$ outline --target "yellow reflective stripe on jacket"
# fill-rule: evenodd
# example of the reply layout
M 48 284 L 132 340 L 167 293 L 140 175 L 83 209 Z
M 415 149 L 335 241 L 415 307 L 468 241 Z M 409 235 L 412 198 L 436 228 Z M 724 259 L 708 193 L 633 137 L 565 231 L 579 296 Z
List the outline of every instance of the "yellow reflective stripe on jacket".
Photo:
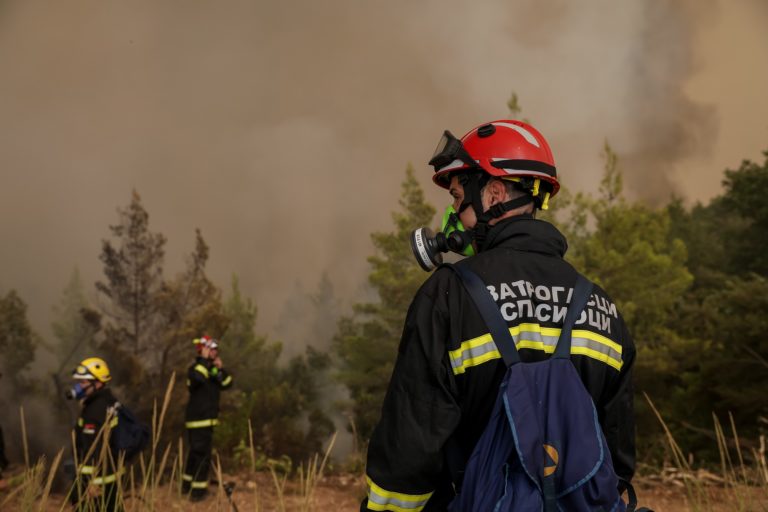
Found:
M 381 511 L 404 512 L 418 512 L 422 510 L 434 492 L 417 495 L 413 495 L 388 491 L 377 485 L 366 475 L 368 486 L 368 499 L 367 508 L 370 510 Z
M 84 419 L 81 417 L 77 419 L 77 424 L 79 427 L 83 427 L 84 423 Z
M 193 481 L 193 476 L 188 474 L 182 474 L 182 480 L 190 482 Z
M 207 368 L 201 364 L 197 364 L 194 366 L 194 370 L 195 370 L 203 375 L 207 378 L 209 377 L 209 372 Z
M 232 377 L 231 376 L 227 376 L 222 382 L 221 384 L 224 386 L 225 386 L 229 385 L 232 381 Z
M 189 421 L 185 423 L 185 427 L 189 429 L 192 428 L 196 428 L 211 427 L 219 424 L 218 419 L 207 419 L 205 420 L 201 420 Z
M 571 354 L 583 355 L 604 363 L 617 370 L 621 370 L 623 363 L 621 345 L 601 335 L 588 330 L 574 329 L 572 333 Z M 448 352 L 454 374 L 458 375 L 464 373 L 466 369 L 501 357 L 490 334 L 485 334 L 476 338 L 462 342 L 460 348 Z M 516 326 L 509 329 L 518 349 L 528 349 L 539 350 L 549 354 L 553 353 L 560 335 L 561 329 L 542 327 L 538 324 L 528 323 Z
M 110 426 L 111 428 L 115 428 L 118 424 L 118 417 L 115 413 L 115 415 L 110 422 Z

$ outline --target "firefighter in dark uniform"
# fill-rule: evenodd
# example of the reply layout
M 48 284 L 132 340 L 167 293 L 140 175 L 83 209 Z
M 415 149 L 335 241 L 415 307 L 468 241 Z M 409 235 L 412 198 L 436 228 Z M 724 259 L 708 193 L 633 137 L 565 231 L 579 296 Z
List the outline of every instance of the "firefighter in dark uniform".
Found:
M 207 335 L 193 341 L 198 354 L 195 361 L 188 371 L 187 384 L 190 395 L 185 417 L 185 426 L 187 430 L 189 442 L 189 452 L 183 477 L 182 491 L 193 500 L 205 499 L 208 487 L 208 475 L 210 467 L 214 426 L 218 424 L 220 390 L 231 387 L 233 378 L 224 368 L 221 360 L 218 355 L 218 342 Z
M 77 468 L 77 477 L 70 497 L 77 510 L 102 510 L 110 512 L 122 509 L 118 495 L 118 461 L 115 453 L 110 450 L 108 440 L 109 432 L 117 426 L 118 417 L 114 412 L 114 407 L 117 401 L 107 385 L 111 378 L 109 367 L 103 359 L 96 357 L 84 359 L 76 368 L 72 376 L 76 382 L 72 389 L 67 392 L 67 398 L 81 400 L 82 410 L 75 427 L 75 441 Z
M 559 187 L 552 153 L 544 137 L 528 123 L 504 119 L 476 127 L 460 140 L 446 132 L 430 163 L 435 168 L 434 183 L 449 190 L 453 202 L 444 215 L 442 231 L 434 236 L 426 227 L 415 231 L 411 241 L 414 254 L 423 268 L 429 271 L 442 261 L 441 252 L 453 251 L 469 257 L 464 263 L 483 280 L 509 327 L 523 362 L 544 361 L 554 350 L 578 273 L 564 258 L 568 243 L 555 226 L 535 218 L 536 209 L 545 209 Z M 366 472 L 369 493 L 361 508 L 367 510 L 403 512 L 445 510 L 460 486 L 461 470 L 486 426 L 506 368 L 483 320 L 457 275 L 448 268 L 439 268 L 419 289 L 408 311 L 396 361 L 378 423 L 370 439 Z M 571 359 L 594 401 L 618 477 L 630 481 L 635 467 L 634 425 L 631 377 L 635 356 L 634 344 L 615 305 L 603 290 L 596 285 L 585 313 L 573 329 Z
M 7 482 L 3 477 L 3 471 L 8 467 L 9 463 L 6 457 L 5 452 L 5 448 L 2 428 L 0 425 L 0 490 L 4 490 L 7 486 Z M 0 378 L 2 378 L 2 373 L 0 373 Z
M 4 441 L 2 428 L 0 426 L 0 491 L 6 488 L 7 484 L 3 476 L 3 472 L 7 467 L 9 463 L 5 455 Z

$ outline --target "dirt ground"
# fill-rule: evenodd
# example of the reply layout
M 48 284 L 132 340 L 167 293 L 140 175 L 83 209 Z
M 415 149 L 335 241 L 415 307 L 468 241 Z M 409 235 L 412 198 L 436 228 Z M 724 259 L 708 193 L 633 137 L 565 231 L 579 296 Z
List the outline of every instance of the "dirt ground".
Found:
M 363 478 L 349 475 L 326 476 L 319 482 L 309 507 L 305 507 L 296 482 L 286 482 L 281 506 L 276 486 L 270 473 L 259 473 L 251 478 L 232 476 L 225 477 L 224 481 L 235 483 L 232 498 L 239 512 L 326 511 L 357 512 L 364 492 Z M 697 507 L 690 507 L 682 484 L 663 484 L 650 480 L 640 480 L 636 484 L 640 505 L 650 507 L 656 512 L 709 512 L 768 511 L 768 496 L 765 489 L 740 490 L 736 493 L 721 486 L 711 486 L 704 489 L 708 497 Z M 221 487 L 212 487 L 212 495 L 203 502 L 193 503 L 179 496 L 171 486 L 163 486 L 157 490 L 152 507 L 134 498 L 127 498 L 127 510 L 136 512 L 151 509 L 167 512 L 185 511 L 196 512 L 229 512 L 233 509 Z M 70 509 L 64 502 L 64 495 L 52 495 L 45 510 L 51 512 Z M 2 507 L 2 511 L 21 511 L 18 503 L 11 502 Z M 4 502 L 4 494 L 0 492 L 0 503 Z M 745 501 L 741 505 L 735 495 Z

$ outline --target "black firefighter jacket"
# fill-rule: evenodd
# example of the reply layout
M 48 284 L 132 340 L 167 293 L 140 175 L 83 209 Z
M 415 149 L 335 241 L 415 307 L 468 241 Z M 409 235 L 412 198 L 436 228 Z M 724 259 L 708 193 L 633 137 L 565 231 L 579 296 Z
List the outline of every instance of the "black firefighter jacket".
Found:
M 85 398 L 82 403 L 82 411 L 75 428 L 75 440 L 78 463 L 78 471 L 83 481 L 89 481 L 94 484 L 99 485 L 113 483 L 116 479 L 115 469 L 119 463 L 115 452 L 102 453 L 103 449 L 109 451 L 109 443 L 104 444 L 107 434 L 105 424 L 108 418 L 111 424 L 110 428 L 114 429 L 117 425 L 118 419 L 117 414 L 110 414 L 110 409 L 114 407 L 117 401 L 109 388 L 103 387 Z
M 369 498 L 377 503 L 376 510 L 442 510 L 453 495 L 443 447 L 452 434 L 466 461 L 489 419 L 505 369 L 485 324 L 457 275 L 448 268 L 440 268 L 423 284 L 410 305 L 381 416 L 369 443 L 367 466 Z M 502 221 L 490 230 L 483 251 L 465 262 L 486 284 L 508 324 L 524 363 L 543 360 L 553 352 L 578 273 L 562 258 L 568 246 L 565 239 L 554 226 L 526 215 Z M 574 326 L 571 358 L 596 407 L 618 476 L 630 480 L 635 466 L 633 396 L 631 377 L 636 350 L 615 304 L 600 287 L 595 286 L 583 322 Z
M 195 362 L 188 370 L 187 386 L 190 394 L 185 417 L 187 428 L 196 428 L 212 426 L 218 423 L 217 419 L 219 411 L 220 390 L 229 388 L 232 384 L 232 377 L 226 370 L 215 367 L 209 359 L 197 357 Z

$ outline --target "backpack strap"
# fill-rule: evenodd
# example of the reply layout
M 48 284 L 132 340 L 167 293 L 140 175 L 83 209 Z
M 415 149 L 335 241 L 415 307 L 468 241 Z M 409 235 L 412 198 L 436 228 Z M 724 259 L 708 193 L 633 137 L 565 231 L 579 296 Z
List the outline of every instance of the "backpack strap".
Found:
M 507 367 L 521 362 L 514 340 L 509 332 L 509 328 L 502 316 L 497 305 L 488 291 L 484 282 L 464 264 L 443 264 L 458 275 L 479 311 L 491 334 L 493 340 Z
M 578 274 L 576 283 L 574 287 L 571 299 L 559 338 L 552 358 L 569 359 L 571 350 L 571 333 L 576 322 L 585 308 L 591 294 L 593 287 L 593 283 L 580 274 Z
M 620 490 L 623 486 L 627 493 L 627 497 L 628 501 L 627 505 L 626 512 L 654 512 L 654 511 L 646 507 L 637 508 L 638 502 L 636 492 L 634 488 L 630 482 L 622 478 L 619 478 L 620 486 Z M 621 495 L 621 489 L 620 492 Z
M 511 366 L 521 361 L 514 342 L 507 325 L 500 313 L 498 307 L 488 292 L 486 286 L 480 278 L 463 264 L 446 264 L 441 265 L 450 269 L 458 275 L 480 313 L 490 332 L 493 340 L 507 367 Z M 466 462 L 466 458 L 461 449 L 454 433 L 446 442 L 444 448 L 445 460 L 454 485 L 454 490 L 458 494 L 461 488 Z
M 455 264 L 442 264 L 457 274 L 475 304 L 491 334 L 493 340 L 507 367 L 521 362 L 514 340 L 509 331 L 508 326 L 482 280 L 462 262 Z M 571 335 L 574 324 L 578 320 L 588 301 L 594 284 L 580 274 L 577 274 L 577 279 L 558 342 L 553 357 L 570 359 Z M 455 437 L 451 436 L 448 440 L 445 447 L 446 462 L 456 487 L 460 490 L 465 462 Z M 554 479 L 544 479 L 545 511 L 556 510 L 555 500 Z

